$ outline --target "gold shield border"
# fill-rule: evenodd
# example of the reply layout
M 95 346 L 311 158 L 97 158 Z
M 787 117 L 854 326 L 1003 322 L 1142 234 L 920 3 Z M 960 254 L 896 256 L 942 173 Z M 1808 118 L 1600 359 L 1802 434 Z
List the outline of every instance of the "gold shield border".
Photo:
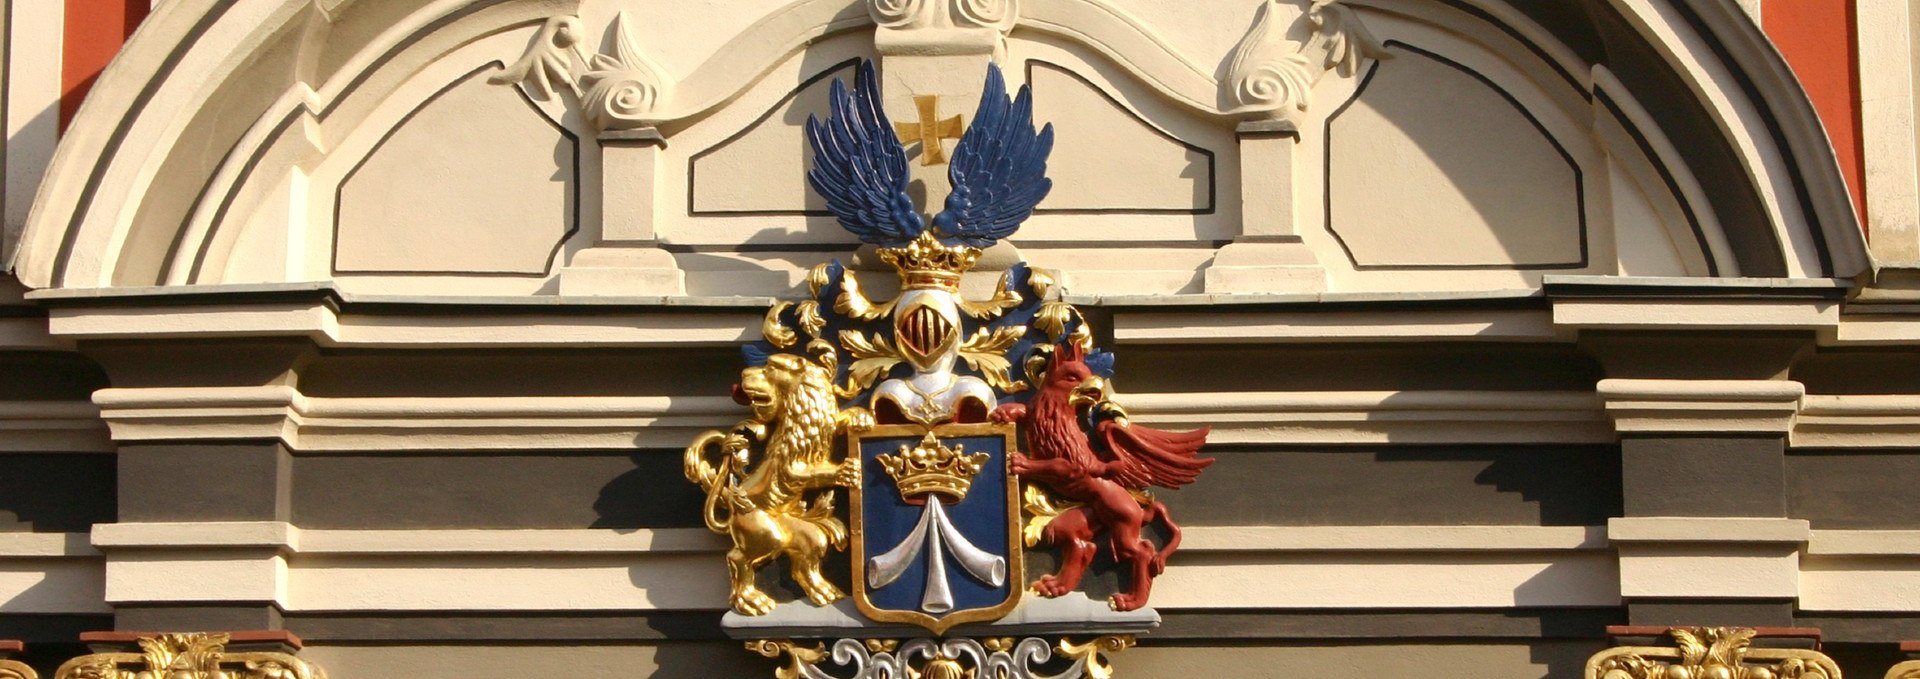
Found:
M 989 608 L 964 610 L 937 617 L 917 611 L 883 610 L 873 605 L 867 597 L 863 520 L 864 482 L 851 487 L 850 515 L 853 598 L 859 611 L 875 622 L 906 623 L 922 626 L 937 635 L 960 623 L 999 620 L 1018 606 L 1026 589 L 1023 545 L 1021 537 L 1022 516 L 1019 504 L 1018 478 L 1009 471 L 1006 475 L 1006 496 L 1008 504 L 1008 575 L 1012 591 L 1005 602 Z M 1005 454 L 1017 452 L 1017 427 L 1011 424 L 978 423 L 936 425 L 930 429 L 936 437 L 951 438 L 1002 435 L 1006 438 Z M 878 425 L 865 432 L 849 433 L 847 454 L 856 459 L 860 456 L 859 443 L 864 438 L 906 438 L 923 436 L 930 428 L 915 424 Z

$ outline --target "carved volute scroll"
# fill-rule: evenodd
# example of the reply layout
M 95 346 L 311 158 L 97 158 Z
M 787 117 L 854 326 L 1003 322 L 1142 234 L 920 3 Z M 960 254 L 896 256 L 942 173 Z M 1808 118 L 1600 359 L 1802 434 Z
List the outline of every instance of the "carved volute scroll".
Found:
M 973 53 L 984 47 L 991 49 L 996 61 L 1005 53 L 1005 35 L 1014 27 L 1019 15 L 1018 0 L 866 0 L 868 15 L 877 26 L 876 45 L 882 54 L 909 52 L 918 54 Z
M 1282 0 L 1265 0 L 1253 26 L 1234 49 L 1223 86 L 1223 112 L 1252 119 L 1292 120 L 1311 106 L 1312 87 L 1331 70 L 1347 78 L 1356 75 L 1365 60 L 1390 58 L 1383 44 L 1368 31 L 1354 11 L 1337 0 L 1314 0 L 1298 21 L 1305 23 L 1310 33 L 1303 44 L 1287 39 L 1290 26 L 1280 20 Z
M 621 11 L 614 24 L 612 54 L 588 53 L 580 45 L 586 34 L 578 16 L 558 16 L 547 20 L 526 53 L 506 70 L 490 79 L 493 84 L 522 85 L 531 97 L 545 100 L 562 90 L 570 91 L 580 100 L 584 115 L 601 131 L 647 128 L 668 117 L 662 114 L 672 86 L 664 71 L 639 48 L 628 14 Z
M 1675 643 L 1674 647 L 1624 646 L 1607 649 L 1591 657 L 1585 666 L 1584 679 L 1841 679 L 1841 671 L 1829 657 L 1816 651 L 1790 648 L 1750 648 L 1756 630 L 1748 628 L 1703 627 L 1699 628 L 1674 628 L 1668 631 Z
M 110 652 L 82 655 L 66 662 L 56 671 L 55 679 L 328 679 L 322 669 L 287 653 L 272 651 L 226 652 L 230 635 L 222 633 L 176 633 L 137 638 L 141 652 Z

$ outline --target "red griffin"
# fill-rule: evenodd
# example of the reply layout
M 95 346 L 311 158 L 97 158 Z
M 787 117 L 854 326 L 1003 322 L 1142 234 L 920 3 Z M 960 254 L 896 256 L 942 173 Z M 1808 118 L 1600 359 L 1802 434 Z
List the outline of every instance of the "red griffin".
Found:
M 1053 357 L 1028 404 L 1002 404 L 990 415 L 993 422 L 1021 423 L 1026 451 L 1009 453 L 1009 470 L 1075 505 L 1046 524 L 1040 539 L 1062 551 L 1060 572 L 1042 577 L 1032 584 L 1033 591 L 1053 598 L 1075 590 L 1099 547 L 1095 540 L 1104 534 L 1115 560 L 1131 566 L 1131 590 L 1113 595 L 1109 605 L 1117 611 L 1135 610 L 1147 604 L 1152 578 L 1160 573 L 1182 538 L 1165 505 L 1144 492 L 1152 485 L 1174 489 L 1192 482 L 1214 459 L 1196 457 L 1211 428 L 1188 432 L 1170 432 L 1129 424 L 1123 410 L 1105 399 L 1107 384 L 1086 365 L 1086 350 L 1070 339 L 1054 348 Z M 1141 533 L 1148 521 L 1160 521 L 1169 535 L 1164 547 L 1158 549 Z M 1093 410 L 1093 438 L 1083 429 L 1082 408 Z

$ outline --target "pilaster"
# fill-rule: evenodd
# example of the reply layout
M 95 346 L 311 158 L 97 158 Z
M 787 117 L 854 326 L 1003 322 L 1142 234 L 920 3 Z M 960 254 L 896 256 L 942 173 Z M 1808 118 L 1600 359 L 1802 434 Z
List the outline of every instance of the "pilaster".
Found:
M 287 607 L 287 557 L 297 540 L 297 529 L 284 521 L 207 521 L 100 524 L 93 529 L 92 542 L 106 557 L 106 601 L 115 608 L 115 628 L 122 630 L 163 629 L 282 629 L 281 612 Z
M 659 192 L 660 155 L 667 142 L 656 128 L 605 130 L 599 136 L 602 163 L 601 182 L 601 238 L 595 247 L 578 252 L 560 273 L 559 287 L 561 295 L 677 296 L 685 294 L 685 275 L 670 252 L 659 248 L 655 209 L 661 203 Z
M 1299 293 L 1320 292 L 1326 290 L 1325 275 L 1311 250 L 1297 233 L 1296 169 L 1299 132 L 1293 122 L 1282 120 L 1259 120 L 1240 123 L 1237 129 L 1241 167 L 1241 201 L 1242 231 L 1239 237 L 1221 249 L 1205 273 L 1205 289 L 1210 293 Z
M 1805 389 L 1789 380 L 1747 379 L 1742 380 L 1611 378 L 1600 380 L 1597 390 L 1621 438 L 1623 515 L 1609 521 L 1608 537 L 1619 553 L 1622 600 L 1626 601 L 1632 625 L 1700 625 L 1791 626 L 1799 582 L 1799 553 L 1811 535 L 1808 521 L 1785 517 L 1785 442 Z

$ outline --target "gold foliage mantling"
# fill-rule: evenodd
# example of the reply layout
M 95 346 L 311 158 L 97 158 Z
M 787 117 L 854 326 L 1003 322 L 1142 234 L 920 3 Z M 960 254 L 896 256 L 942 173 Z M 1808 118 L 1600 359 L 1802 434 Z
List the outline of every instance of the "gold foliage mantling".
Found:
M 1591 657 L 1585 667 L 1584 679 L 1841 679 L 1841 671 L 1829 657 L 1816 651 L 1798 649 L 1750 648 L 1756 631 L 1750 628 L 1703 627 L 1699 628 L 1675 628 L 1668 631 L 1675 643 L 1675 647 L 1626 646 L 1607 649 Z
M 322 669 L 290 654 L 268 651 L 228 652 L 224 649 L 230 638 L 228 634 L 182 633 L 138 638 L 141 653 L 121 652 L 96 653 L 77 657 L 66 662 L 56 671 L 55 679 L 327 679 Z

